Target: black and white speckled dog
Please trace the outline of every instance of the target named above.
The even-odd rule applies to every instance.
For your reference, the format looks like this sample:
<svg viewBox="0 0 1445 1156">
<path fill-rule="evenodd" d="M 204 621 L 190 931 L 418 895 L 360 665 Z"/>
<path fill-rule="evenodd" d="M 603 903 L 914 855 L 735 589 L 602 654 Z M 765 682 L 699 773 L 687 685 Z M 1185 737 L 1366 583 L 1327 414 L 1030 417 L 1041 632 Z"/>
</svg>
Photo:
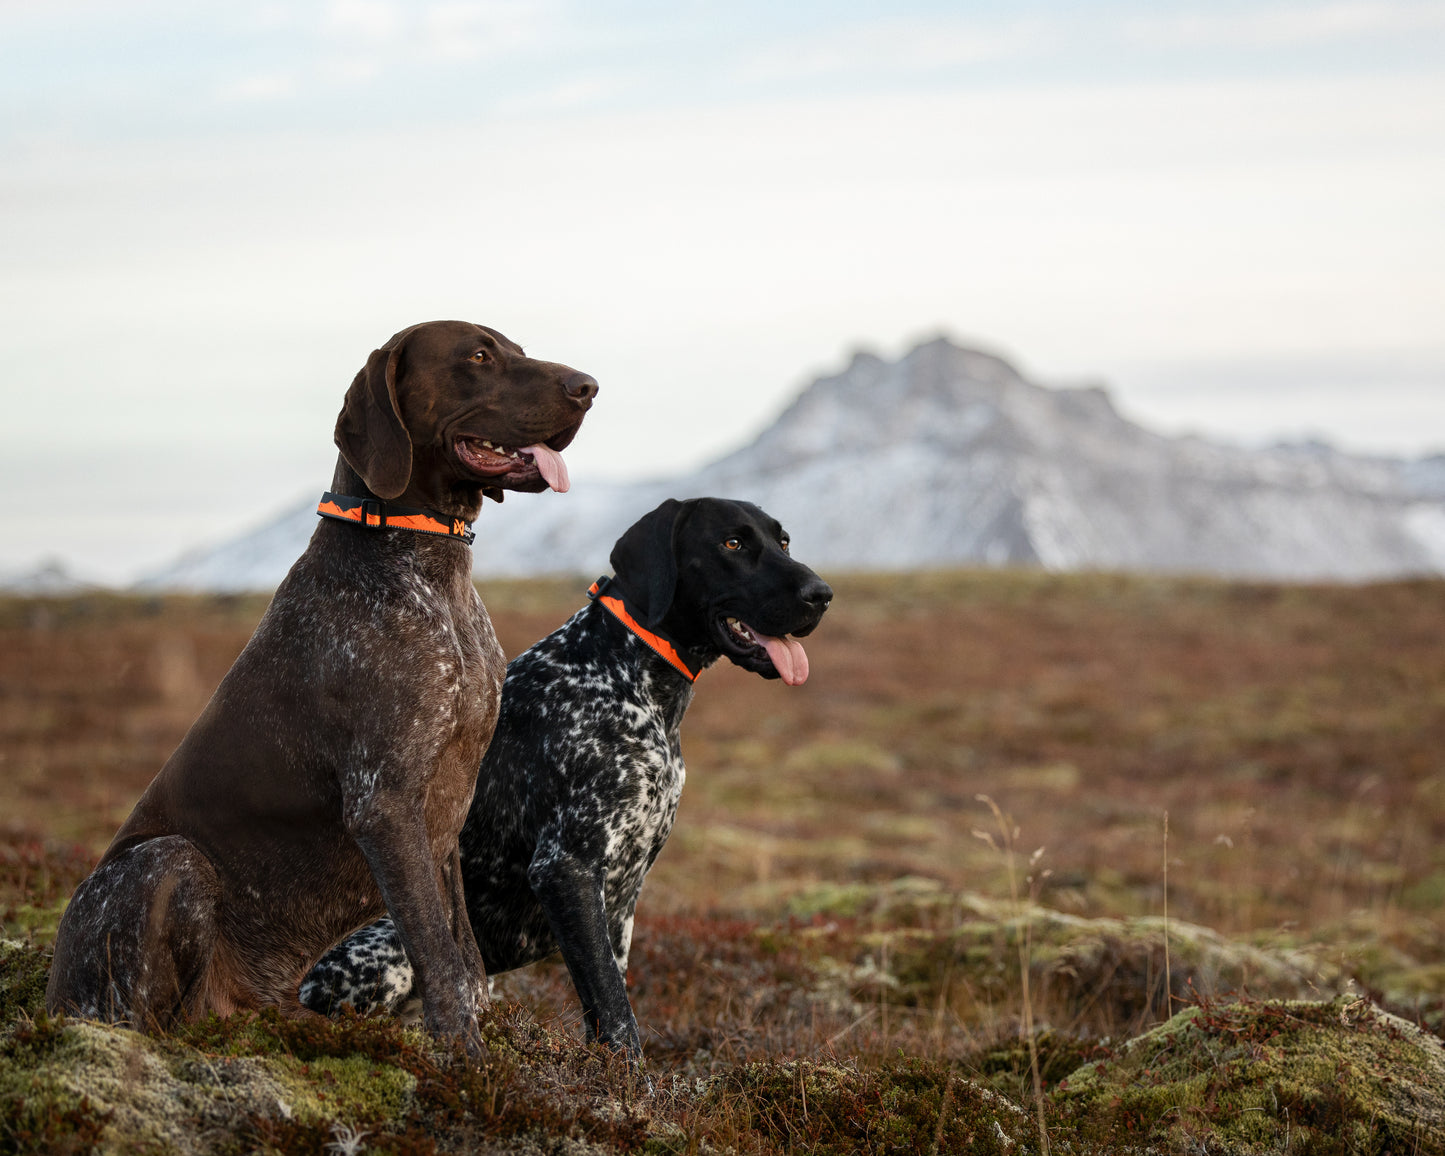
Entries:
<svg viewBox="0 0 1445 1156">
<path fill-rule="evenodd" d="M 509 665 L 497 730 L 481 765 L 476 792 L 461 835 L 462 869 L 468 913 L 489 975 L 535 962 L 560 948 L 583 1006 L 588 1037 L 639 1055 L 640 1033 L 624 987 L 635 906 L 644 878 L 670 833 L 685 775 L 678 731 L 698 674 L 720 656 L 768 678 L 799 686 L 808 676 L 807 656 L 795 637 L 811 633 L 829 604 L 833 591 L 812 570 L 788 556 L 788 538 L 778 522 L 750 503 L 704 498 L 665 502 L 622 535 L 610 555 L 615 577 L 594 584 L 591 603 Z M 382 919 L 343 941 L 320 960 L 299 990 L 303 1005 L 326 1013 L 348 1004 L 363 1012 L 380 1008 L 402 1012 L 411 996 L 412 970 L 390 920 Z"/>
</svg>

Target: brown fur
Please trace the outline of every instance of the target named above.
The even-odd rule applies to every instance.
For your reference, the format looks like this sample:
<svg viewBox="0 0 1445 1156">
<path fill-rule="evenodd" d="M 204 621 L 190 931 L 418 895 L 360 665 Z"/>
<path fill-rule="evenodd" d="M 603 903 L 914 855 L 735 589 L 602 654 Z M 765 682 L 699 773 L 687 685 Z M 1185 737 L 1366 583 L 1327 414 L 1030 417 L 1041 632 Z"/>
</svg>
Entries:
<svg viewBox="0 0 1445 1156">
<path fill-rule="evenodd" d="M 389 911 L 417 962 L 428 1028 L 480 1049 L 474 1010 L 485 998 L 485 974 L 462 900 L 456 838 L 468 810 L 477 767 L 495 725 L 505 660 L 471 579 L 471 552 L 459 540 L 324 521 L 280 587 L 250 642 L 70 904 L 60 925 L 46 1006 L 151 1028 L 204 1015 L 272 1005 L 298 1016 L 297 984 L 318 957 L 345 934 Z M 487 494 L 547 487 L 529 464 L 483 474 L 457 455 L 459 438 L 484 438 L 513 449 L 541 443 L 560 450 L 572 439 L 596 391 L 596 381 L 566 366 L 534 360 L 497 332 L 463 322 L 433 322 L 403 330 L 371 356 L 350 387 L 335 435 L 342 453 L 331 490 L 352 496 L 385 498 L 471 521 Z"/>
</svg>

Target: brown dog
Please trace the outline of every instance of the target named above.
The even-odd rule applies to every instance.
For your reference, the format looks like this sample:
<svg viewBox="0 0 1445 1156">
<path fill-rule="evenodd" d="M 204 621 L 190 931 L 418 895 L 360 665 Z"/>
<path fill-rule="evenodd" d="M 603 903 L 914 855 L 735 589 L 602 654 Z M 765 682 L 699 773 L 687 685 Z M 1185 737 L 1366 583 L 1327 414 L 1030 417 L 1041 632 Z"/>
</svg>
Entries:
<svg viewBox="0 0 1445 1156">
<path fill-rule="evenodd" d="M 416 967 L 428 1029 L 481 1050 L 474 1012 L 485 999 L 485 975 L 463 898 L 457 846 L 482 756 L 495 726 L 505 661 L 471 578 L 470 523 L 487 495 L 568 487 L 559 451 L 572 440 L 597 390 L 595 379 L 562 365 L 534 360 L 499 333 L 468 322 L 433 322 L 405 329 L 372 354 L 350 387 L 335 431 L 341 457 L 312 542 L 280 586 L 254 635 L 186 737 L 152 783 L 60 921 L 46 1007 L 152 1029 L 203 1015 L 270 1006 L 301 1016 L 296 987 L 322 953 L 347 933 L 389 912 Z"/>
</svg>

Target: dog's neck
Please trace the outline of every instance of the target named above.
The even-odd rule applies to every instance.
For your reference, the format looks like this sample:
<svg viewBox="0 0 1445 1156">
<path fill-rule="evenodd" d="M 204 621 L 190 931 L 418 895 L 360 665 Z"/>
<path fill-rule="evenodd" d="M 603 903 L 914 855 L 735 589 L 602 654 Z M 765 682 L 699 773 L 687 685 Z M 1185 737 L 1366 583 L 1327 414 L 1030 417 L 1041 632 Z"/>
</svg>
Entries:
<svg viewBox="0 0 1445 1156">
<path fill-rule="evenodd" d="M 409 549 L 428 556 L 436 554 L 470 574 L 471 560 L 469 550 L 456 551 L 455 546 L 469 547 L 474 539 L 470 517 L 456 515 L 433 505 L 422 505 L 425 496 L 413 493 L 410 487 L 394 500 L 380 499 L 342 456 L 334 472 L 331 491 L 323 494 L 316 513 L 326 519 L 348 523 L 379 542 L 390 539 L 394 547 L 399 539 L 407 541 Z"/>
<path fill-rule="evenodd" d="M 633 684 L 643 693 L 656 717 L 662 721 L 665 732 L 675 738 L 679 732 L 683 718 L 693 699 L 696 684 L 599 601 L 595 601 L 585 609 L 583 621 L 590 624 L 587 628 L 613 654 L 635 665 L 637 673 Z M 704 667 L 711 664 L 716 655 L 699 660 Z"/>
<path fill-rule="evenodd" d="M 425 469 L 423 460 L 418 460 L 407 488 L 399 495 L 392 499 L 396 504 L 432 510 L 447 518 L 460 518 L 469 523 L 474 522 L 479 515 L 482 503 L 482 490 L 480 485 L 448 486 L 434 479 L 432 484 L 425 484 L 430 472 Z M 331 486 L 331 492 L 361 498 L 381 500 L 343 456 L 339 455 Z"/>
<path fill-rule="evenodd" d="M 658 628 L 646 628 L 639 620 L 635 606 L 628 600 L 619 584 L 607 577 L 597 579 L 587 594 L 673 670 L 690 684 L 718 656 L 713 653 L 705 653 L 682 646 Z"/>
</svg>

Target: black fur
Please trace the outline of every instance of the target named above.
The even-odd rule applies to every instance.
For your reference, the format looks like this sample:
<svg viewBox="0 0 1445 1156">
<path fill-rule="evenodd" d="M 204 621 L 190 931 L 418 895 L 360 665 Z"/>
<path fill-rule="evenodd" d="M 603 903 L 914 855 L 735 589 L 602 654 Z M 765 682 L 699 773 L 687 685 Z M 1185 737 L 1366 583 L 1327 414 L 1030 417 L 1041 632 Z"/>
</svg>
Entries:
<svg viewBox="0 0 1445 1156">
<path fill-rule="evenodd" d="M 685 774 L 678 732 L 693 691 L 691 681 L 595 600 L 508 666 L 498 727 L 481 766 L 472 806 L 459 841 L 468 914 L 487 970 L 491 975 L 537 961 L 560 948 L 583 1006 L 588 1038 L 640 1054 L 639 1030 L 624 988 L 634 911 L 644 878 L 670 833 Z M 673 643 L 696 671 L 723 656 L 766 677 L 779 677 L 766 651 L 727 625 L 730 618 L 763 635 L 806 635 L 817 625 L 833 594 L 825 582 L 787 554 L 787 539 L 778 523 L 752 504 L 704 498 L 665 502 L 624 533 L 611 554 L 615 575 L 609 587 L 644 627 Z M 342 942 L 321 959 L 299 990 L 303 1005 L 325 1013 L 348 1003 L 360 1011 L 403 1008 L 409 997 L 409 962 L 385 919 Z"/>
</svg>

